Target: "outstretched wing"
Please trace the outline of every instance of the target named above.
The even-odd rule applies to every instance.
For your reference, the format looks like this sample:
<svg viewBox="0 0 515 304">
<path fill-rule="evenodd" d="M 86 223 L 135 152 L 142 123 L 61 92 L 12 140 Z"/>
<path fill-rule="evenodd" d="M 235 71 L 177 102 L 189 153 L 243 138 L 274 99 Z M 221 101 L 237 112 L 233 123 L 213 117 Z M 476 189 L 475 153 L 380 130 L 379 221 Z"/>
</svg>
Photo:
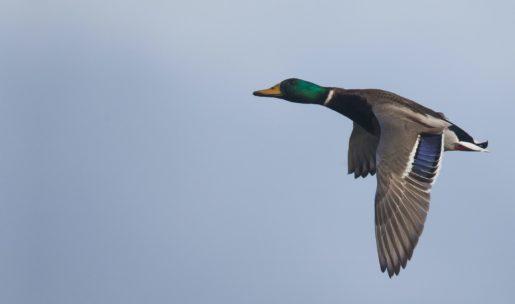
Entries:
<svg viewBox="0 0 515 304">
<path fill-rule="evenodd" d="M 436 178 L 440 165 L 443 152 L 443 134 L 419 133 L 413 125 L 408 126 L 382 125 L 381 136 L 377 154 L 377 187 L 375 201 L 375 219 L 377 247 L 381 271 L 387 270 L 390 277 L 399 273 L 401 267 L 405 267 L 412 254 L 422 232 L 429 207 L 430 195 L 430 190 Z"/>
<path fill-rule="evenodd" d="M 354 123 L 352 132 L 349 140 L 348 161 L 348 174 L 354 173 L 354 177 L 357 178 L 360 176 L 364 178 L 369 174 L 374 175 L 376 172 L 376 152 L 379 141 L 378 137 L 368 132 L 358 124 Z"/>
</svg>

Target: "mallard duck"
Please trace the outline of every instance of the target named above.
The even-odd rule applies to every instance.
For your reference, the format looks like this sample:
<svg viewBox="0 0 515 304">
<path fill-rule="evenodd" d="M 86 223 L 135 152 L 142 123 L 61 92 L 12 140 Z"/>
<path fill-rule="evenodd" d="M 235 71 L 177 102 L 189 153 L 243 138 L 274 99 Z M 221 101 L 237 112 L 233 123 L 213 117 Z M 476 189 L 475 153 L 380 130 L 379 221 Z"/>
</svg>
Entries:
<svg viewBox="0 0 515 304">
<path fill-rule="evenodd" d="M 270 88 L 253 92 L 255 96 L 280 98 L 295 103 L 323 105 L 353 120 L 353 129 L 349 140 L 348 159 L 348 174 L 353 173 L 355 178 L 377 174 L 377 186 L 375 198 L 375 232 L 380 269 L 391 277 L 399 274 L 401 267 L 404 269 L 411 258 L 423 229 L 429 206 L 431 188 L 439 172 L 444 151 L 486 151 L 488 142 L 477 142 L 466 132 L 448 120 L 442 113 L 434 111 L 406 98 L 387 91 L 376 89 L 347 89 L 320 86 L 304 80 L 292 78 L 285 80 Z"/>
</svg>

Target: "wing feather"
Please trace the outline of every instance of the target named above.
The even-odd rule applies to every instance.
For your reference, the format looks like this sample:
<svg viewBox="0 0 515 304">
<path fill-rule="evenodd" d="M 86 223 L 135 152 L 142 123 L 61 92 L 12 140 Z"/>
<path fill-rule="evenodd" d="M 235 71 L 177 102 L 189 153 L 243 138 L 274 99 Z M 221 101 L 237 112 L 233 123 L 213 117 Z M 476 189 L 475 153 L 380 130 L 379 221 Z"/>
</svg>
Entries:
<svg viewBox="0 0 515 304">
<path fill-rule="evenodd" d="M 373 175 L 376 173 L 376 152 L 379 140 L 376 136 L 368 132 L 358 124 L 354 123 L 353 130 L 349 139 L 348 162 L 348 174 L 354 173 L 355 178 L 361 177 L 365 178 L 368 174 Z"/>
<path fill-rule="evenodd" d="M 379 260 L 382 272 L 387 271 L 389 276 L 398 275 L 401 268 L 405 268 L 412 255 L 423 229 L 429 208 L 430 190 L 437 176 L 443 151 L 443 134 L 405 132 L 394 139 L 388 138 L 388 133 L 381 139 L 377 153 L 380 161 L 377 165 L 377 175 L 378 185 L 376 195 L 376 234 Z"/>
</svg>

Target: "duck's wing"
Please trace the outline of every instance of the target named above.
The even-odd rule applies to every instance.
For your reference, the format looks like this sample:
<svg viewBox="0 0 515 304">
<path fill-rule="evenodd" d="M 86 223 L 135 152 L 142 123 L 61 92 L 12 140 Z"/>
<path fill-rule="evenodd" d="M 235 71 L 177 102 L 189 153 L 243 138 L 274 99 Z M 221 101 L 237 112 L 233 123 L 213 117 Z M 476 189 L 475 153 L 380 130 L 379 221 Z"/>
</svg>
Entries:
<svg viewBox="0 0 515 304">
<path fill-rule="evenodd" d="M 443 152 L 443 133 L 426 133 L 420 132 L 423 128 L 415 124 L 400 123 L 389 118 L 379 119 L 381 126 L 381 134 L 377 154 L 377 187 L 375 201 L 375 219 L 377 247 L 381 271 L 387 270 L 390 277 L 394 274 L 398 274 L 401 266 L 405 268 L 407 262 L 412 256 L 414 249 L 423 230 L 424 224 L 429 207 L 430 195 L 430 189 L 437 176 Z"/>
<path fill-rule="evenodd" d="M 357 178 L 360 176 L 364 178 L 369 174 L 374 175 L 376 172 L 376 151 L 379 141 L 378 137 L 368 132 L 358 124 L 354 123 L 352 132 L 349 140 L 348 161 L 348 174 L 354 173 L 354 177 Z"/>
</svg>

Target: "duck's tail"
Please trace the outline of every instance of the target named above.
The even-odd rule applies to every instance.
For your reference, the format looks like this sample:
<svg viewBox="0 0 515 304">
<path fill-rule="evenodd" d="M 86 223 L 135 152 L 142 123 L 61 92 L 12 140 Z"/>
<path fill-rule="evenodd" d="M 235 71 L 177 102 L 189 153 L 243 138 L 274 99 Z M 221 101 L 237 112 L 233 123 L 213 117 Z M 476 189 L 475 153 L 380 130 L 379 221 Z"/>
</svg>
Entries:
<svg viewBox="0 0 515 304">
<path fill-rule="evenodd" d="M 467 151 L 484 152 L 488 152 L 487 148 L 488 146 L 488 141 L 480 142 L 475 141 L 471 136 L 462 129 L 457 126 L 453 124 L 445 131 L 445 150 L 450 151 Z"/>
</svg>

